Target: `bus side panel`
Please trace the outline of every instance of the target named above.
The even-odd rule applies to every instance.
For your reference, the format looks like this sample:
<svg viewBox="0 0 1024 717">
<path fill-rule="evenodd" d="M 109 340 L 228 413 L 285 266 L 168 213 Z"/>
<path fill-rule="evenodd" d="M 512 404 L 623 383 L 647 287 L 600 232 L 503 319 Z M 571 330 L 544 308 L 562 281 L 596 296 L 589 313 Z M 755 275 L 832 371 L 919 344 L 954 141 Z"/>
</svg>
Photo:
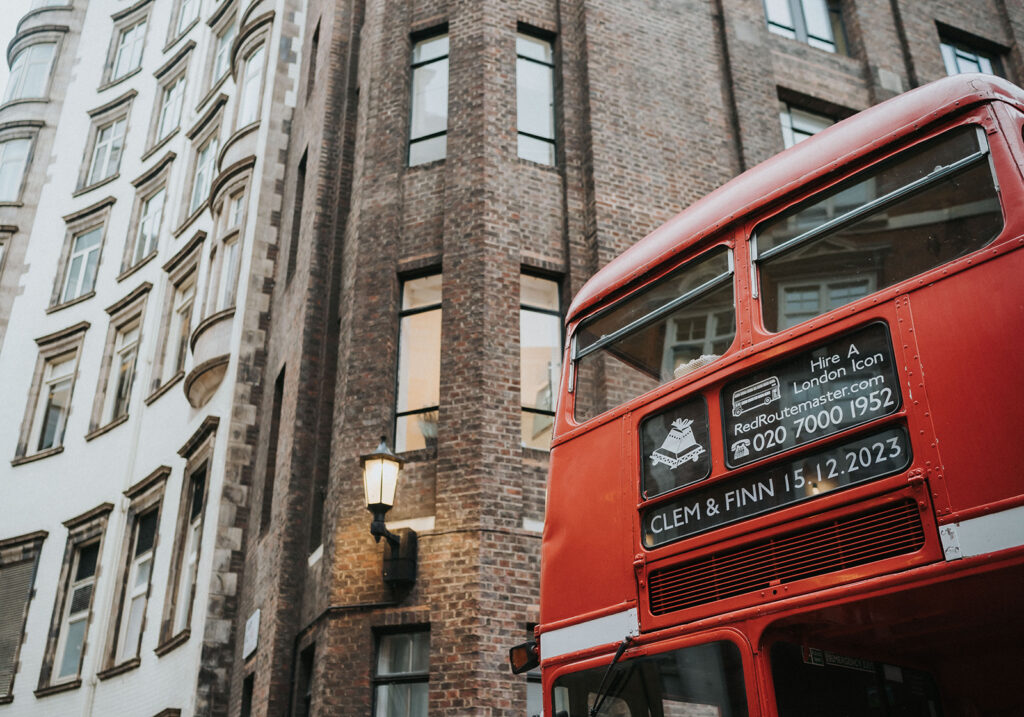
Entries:
<svg viewBox="0 0 1024 717">
<path fill-rule="evenodd" d="M 933 387 L 926 393 L 936 437 L 950 509 L 954 513 L 1024 495 L 1024 441 L 1019 434 L 1024 423 L 1024 286 L 1024 250 L 1014 250 L 993 261 L 988 261 L 911 294 L 910 303 L 925 385 Z"/>
<path fill-rule="evenodd" d="M 630 549 L 631 522 L 627 519 L 637 500 L 624 494 L 624 471 L 628 472 L 628 462 L 623 435 L 624 418 L 608 422 L 552 450 L 541 567 L 541 622 L 547 623 L 635 600 L 637 596 Z"/>
</svg>

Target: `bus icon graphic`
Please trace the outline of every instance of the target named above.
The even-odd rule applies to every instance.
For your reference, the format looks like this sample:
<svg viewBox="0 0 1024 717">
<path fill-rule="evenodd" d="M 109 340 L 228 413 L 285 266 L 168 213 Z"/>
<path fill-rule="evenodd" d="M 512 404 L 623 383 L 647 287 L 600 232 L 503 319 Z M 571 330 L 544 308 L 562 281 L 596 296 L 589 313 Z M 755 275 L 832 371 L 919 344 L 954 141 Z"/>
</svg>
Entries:
<svg viewBox="0 0 1024 717">
<path fill-rule="evenodd" d="M 780 383 L 777 377 L 772 376 L 737 390 L 732 397 L 732 417 L 737 417 L 748 411 L 767 405 L 781 397 Z"/>
</svg>

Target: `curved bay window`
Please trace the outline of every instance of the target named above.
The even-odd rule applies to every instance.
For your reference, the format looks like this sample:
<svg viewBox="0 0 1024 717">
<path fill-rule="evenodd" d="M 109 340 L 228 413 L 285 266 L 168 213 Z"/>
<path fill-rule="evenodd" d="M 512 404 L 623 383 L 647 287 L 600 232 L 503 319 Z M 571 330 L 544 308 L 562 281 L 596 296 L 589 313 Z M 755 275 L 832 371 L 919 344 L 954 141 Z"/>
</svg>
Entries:
<svg viewBox="0 0 1024 717">
<path fill-rule="evenodd" d="M 582 422 L 659 386 L 715 361 L 732 345 L 736 329 L 732 254 L 725 246 L 718 246 L 580 325 L 573 336 L 573 357 L 575 364 L 575 420 Z"/>
<path fill-rule="evenodd" d="M 983 130 L 973 126 L 965 126 L 918 145 L 783 214 L 760 225 L 755 231 L 752 253 L 758 268 L 764 325 L 770 332 L 783 330 L 982 248 L 996 237 L 1004 224 Z"/>
</svg>

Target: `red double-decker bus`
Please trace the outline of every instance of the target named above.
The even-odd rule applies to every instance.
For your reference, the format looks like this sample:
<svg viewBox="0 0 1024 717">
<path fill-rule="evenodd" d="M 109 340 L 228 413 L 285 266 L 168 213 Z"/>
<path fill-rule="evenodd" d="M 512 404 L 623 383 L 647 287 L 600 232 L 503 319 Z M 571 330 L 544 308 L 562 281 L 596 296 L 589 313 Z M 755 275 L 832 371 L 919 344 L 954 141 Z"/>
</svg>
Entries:
<svg viewBox="0 0 1024 717">
<path fill-rule="evenodd" d="M 1017 682 L 1024 666 L 1024 301 L 1024 91 L 992 76 L 960 75 L 916 89 L 845 120 L 745 173 L 675 217 L 601 270 L 578 294 L 567 316 L 569 341 L 556 420 L 543 547 L 539 646 L 547 716 L 690 717 L 756 715 L 1024 715 L 1024 688 Z"/>
</svg>

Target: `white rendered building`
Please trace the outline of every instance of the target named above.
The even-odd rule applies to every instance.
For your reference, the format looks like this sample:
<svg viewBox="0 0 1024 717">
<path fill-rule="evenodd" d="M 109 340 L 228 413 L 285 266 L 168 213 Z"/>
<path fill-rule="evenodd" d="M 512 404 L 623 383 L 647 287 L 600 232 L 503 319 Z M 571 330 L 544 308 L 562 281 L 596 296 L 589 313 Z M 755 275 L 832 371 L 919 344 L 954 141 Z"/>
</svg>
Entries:
<svg viewBox="0 0 1024 717">
<path fill-rule="evenodd" d="M 0 507 L 0 715 L 186 715 L 226 713 L 232 661 L 242 640 L 234 618 L 248 503 L 249 468 L 255 444 L 269 296 L 272 283 L 287 131 L 296 95 L 301 1 L 267 0 L 36 0 L 6 52 L 12 76 L 0 102 Z M 258 641 L 258 617 L 247 638 Z"/>
</svg>

